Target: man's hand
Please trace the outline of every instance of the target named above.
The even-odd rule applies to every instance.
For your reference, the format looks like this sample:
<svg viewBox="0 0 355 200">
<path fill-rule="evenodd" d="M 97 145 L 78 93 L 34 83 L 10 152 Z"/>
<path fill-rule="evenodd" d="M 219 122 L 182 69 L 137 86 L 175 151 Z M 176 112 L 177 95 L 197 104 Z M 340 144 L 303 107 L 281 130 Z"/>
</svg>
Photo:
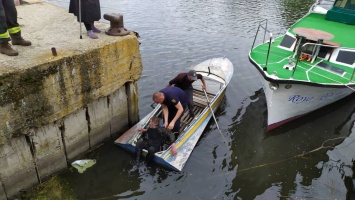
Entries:
<svg viewBox="0 0 355 200">
<path fill-rule="evenodd" d="M 174 142 L 171 146 L 171 150 L 170 151 L 173 156 L 175 156 L 177 153 L 177 151 L 175 143 Z"/>
<path fill-rule="evenodd" d="M 206 90 L 206 86 L 202 85 L 202 90 Z"/>
<path fill-rule="evenodd" d="M 21 5 L 20 4 L 20 0 L 14 0 L 14 2 L 15 6 Z"/>
<path fill-rule="evenodd" d="M 146 129 L 140 128 L 138 128 L 138 132 L 141 133 L 146 131 Z"/>
<path fill-rule="evenodd" d="M 171 121 L 167 128 L 170 130 L 172 130 L 174 128 L 175 122 L 172 121 L 172 123 Z"/>
</svg>

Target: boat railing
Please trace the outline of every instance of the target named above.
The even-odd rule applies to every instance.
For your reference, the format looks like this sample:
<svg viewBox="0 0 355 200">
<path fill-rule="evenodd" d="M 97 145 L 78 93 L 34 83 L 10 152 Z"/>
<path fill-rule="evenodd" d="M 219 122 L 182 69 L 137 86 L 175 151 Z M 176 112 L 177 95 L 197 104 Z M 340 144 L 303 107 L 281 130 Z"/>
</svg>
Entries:
<svg viewBox="0 0 355 200">
<path fill-rule="evenodd" d="M 253 49 L 256 41 L 256 39 L 259 33 L 259 30 L 262 29 L 264 30 L 263 39 L 264 37 L 263 42 L 263 43 L 265 42 L 266 32 L 270 32 L 269 33 L 271 32 L 267 30 L 267 21 L 269 20 L 266 19 L 262 20 L 260 23 L 259 21 L 259 25 L 256 32 L 253 43 L 251 50 Z"/>
<path fill-rule="evenodd" d="M 264 30 L 263 39 L 263 43 L 265 43 L 266 32 L 268 32 L 270 35 L 270 37 L 268 49 L 266 62 L 265 67 L 263 69 L 265 72 L 267 69 L 268 62 L 270 51 L 270 49 L 272 41 L 272 34 L 267 28 L 267 19 L 263 19 L 265 20 L 262 20 L 259 24 L 257 31 L 254 38 L 253 44 L 251 50 L 251 52 L 254 47 L 257 36 L 258 38 L 259 30 L 262 29 Z M 263 26 L 264 25 L 266 26 Z"/>
</svg>

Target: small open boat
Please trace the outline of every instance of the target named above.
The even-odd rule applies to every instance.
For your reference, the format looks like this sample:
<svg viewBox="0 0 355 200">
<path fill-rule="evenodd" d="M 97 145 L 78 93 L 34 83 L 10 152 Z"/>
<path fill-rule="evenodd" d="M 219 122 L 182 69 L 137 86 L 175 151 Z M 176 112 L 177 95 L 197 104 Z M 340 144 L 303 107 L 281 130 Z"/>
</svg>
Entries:
<svg viewBox="0 0 355 200">
<path fill-rule="evenodd" d="M 196 144 L 212 116 L 211 108 L 215 112 L 219 106 L 224 96 L 226 88 L 233 74 L 234 69 L 232 63 L 226 58 L 214 58 L 205 61 L 191 68 L 204 77 L 207 88 L 205 93 L 202 89 L 201 81 L 196 81 L 193 83 L 194 91 L 193 90 L 194 110 L 195 118 L 191 118 L 189 115 L 188 109 L 186 109 L 182 116 L 180 132 L 179 136 L 175 142 L 177 150 L 177 155 L 174 156 L 170 154 L 170 146 L 155 154 L 154 161 L 159 164 L 173 170 L 181 171 L 186 163 Z M 115 143 L 119 146 L 130 151 L 135 151 L 137 139 L 141 136 L 138 132 L 138 127 L 147 128 L 150 118 L 154 116 L 162 117 L 162 111 L 159 103 L 152 112 L 151 112 L 116 140 Z"/>
<path fill-rule="evenodd" d="M 270 40 L 252 48 L 249 54 L 249 60 L 258 70 L 261 78 L 267 101 L 268 117 L 268 131 L 301 116 L 339 100 L 351 94 L 355 91 L 355 80 L 354 76 L 355 70 L 355 2 L 348 0 L 323 1 L 318 0 L 311 8 L 307 14 L 288 29 L 286 33 L 280 37 L 272 38 L 272 34 L 267 29 L 267 20 L 260 23 L 254 42 L 258 37 L 259 29 L 263 28 L 264 39 L 268 31 L 270 34 Z"/>
</svg>

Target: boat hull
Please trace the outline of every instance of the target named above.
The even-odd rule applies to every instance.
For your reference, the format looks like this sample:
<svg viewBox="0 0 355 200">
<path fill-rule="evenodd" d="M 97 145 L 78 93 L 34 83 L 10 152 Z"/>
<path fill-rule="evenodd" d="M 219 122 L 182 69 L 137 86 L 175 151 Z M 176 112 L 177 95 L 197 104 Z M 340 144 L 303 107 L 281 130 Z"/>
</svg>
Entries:
<svg viewBox="0 0 355 200">
<path fill-rule="evenodd" d="M 174 156 L 170 154 L 170 151 L 165 151 L 160 154 L 156 154 L 155 161 L 159 164 L 176 171 L 181 171 L 185 165 L 189 157 L 207 125 L 210 120 L 212 116 L 211 108 L 206 108 L 201 115 L 198 120 L 197 120 L 192 124 L 190 126 L 176 142 L 175 142 L 178 150 L 178 154 Z M 221 103 L 222 99 L 224 98 L 225 88 L 220 95 L 211 103 L 211 107 L 214 113 Z"/>
<path fill-rule="evenodd" d="M 268 81 L 262 78 L 263 87 L 266 97 L 268 112 L 268 125 L 267 130 L 271 130 L 280 126 L 285 123 L 293 120 L 306 114 L 330 104 L 335 102 L 348 96 L 354 92 L 354 89 L 346 87 L 341 88 L 327 87 L 320 87 L 301 84 L 293 84 L 277 83 L 277 80 L 272 84 Z M 269 87 L 272 85 L 275 87 L 275 82 L 279 86 L 275 91 Z"/>
</svg>

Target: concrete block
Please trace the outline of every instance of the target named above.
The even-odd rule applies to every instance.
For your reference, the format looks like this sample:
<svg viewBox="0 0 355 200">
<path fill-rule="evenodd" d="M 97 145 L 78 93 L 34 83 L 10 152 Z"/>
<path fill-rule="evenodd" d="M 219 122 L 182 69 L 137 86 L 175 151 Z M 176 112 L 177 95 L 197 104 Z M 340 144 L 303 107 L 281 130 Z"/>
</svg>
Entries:
<svg viewBox="0 0 355 200">
<path fill-rule="evenodd" d="M 33 159 L 31 152 L 30 147 L 26 141 L 25 136 L 20 137 L 16 137 L 12 138 L 11 142 L 5 144 L 0 146 L 0 175 L 4 188 L 0 187 L 0 199 L 2 199 L 5 193 L 5 189 L 8 197 L 11 197 L 15 195 L 22 189 L 26 189 L 36 184 L 38 184 L 38 180 Z"/>
<path fill-rule="evenodd" d="M 89 150 L 89 141 L 88 122 L 86 119 L 86 109 L 79 109 L 79 110 L 72 114 L 68 116 L 64 119 L 64 129 L 63 134 L 64 142 L 67 158 L 70 161 L 81 155 L 85 153 Z"/>
<path fill-rule="evenodd" d="M 110 112 L 108 104 L 108 99 L 107 97 L 103 97 L 88 104 L 88 111 L 90 127 L 90 131 L 89 135 L 90 139 L 90 146 L 91 148 L 99 144 L 106 138 L 110 137 L 110 120 L 111 122 L 110 116 Z"/>
<path fill-rule="evenodd" d="M 57 124 L 53 123 L 48 125 L 47 125 L 35 130 L 35 133 L 32 137 L 31 135 L 32 143 L 34 146 L 36 163 L 40 180 L 46 179 L 51 175 L 67 167 L 67 163 L 60 129 L 58 128 Z"/>
<path fill-rule="evenodd" d="M 128 126 L 128 114 L 127 97 L 125 89 L 125 87 L 121 87 L 121 88 L 109 96 L 110 102 L 110 106 L 109 104 L 110 109 L 111 127 L 111 135 L 113 135 L 119 131 L 127 130 Z"/>
<path fill-rule="evenodd" d="M 130 126 L 132 126 L 136 124 L 139 120 L 139 116 L 138 101 L 138 86 L 136 82 L 128 82 L 130 83 L 126 83 L 126 90 L 128 102 L 128 121 Z"/>
</svg>

